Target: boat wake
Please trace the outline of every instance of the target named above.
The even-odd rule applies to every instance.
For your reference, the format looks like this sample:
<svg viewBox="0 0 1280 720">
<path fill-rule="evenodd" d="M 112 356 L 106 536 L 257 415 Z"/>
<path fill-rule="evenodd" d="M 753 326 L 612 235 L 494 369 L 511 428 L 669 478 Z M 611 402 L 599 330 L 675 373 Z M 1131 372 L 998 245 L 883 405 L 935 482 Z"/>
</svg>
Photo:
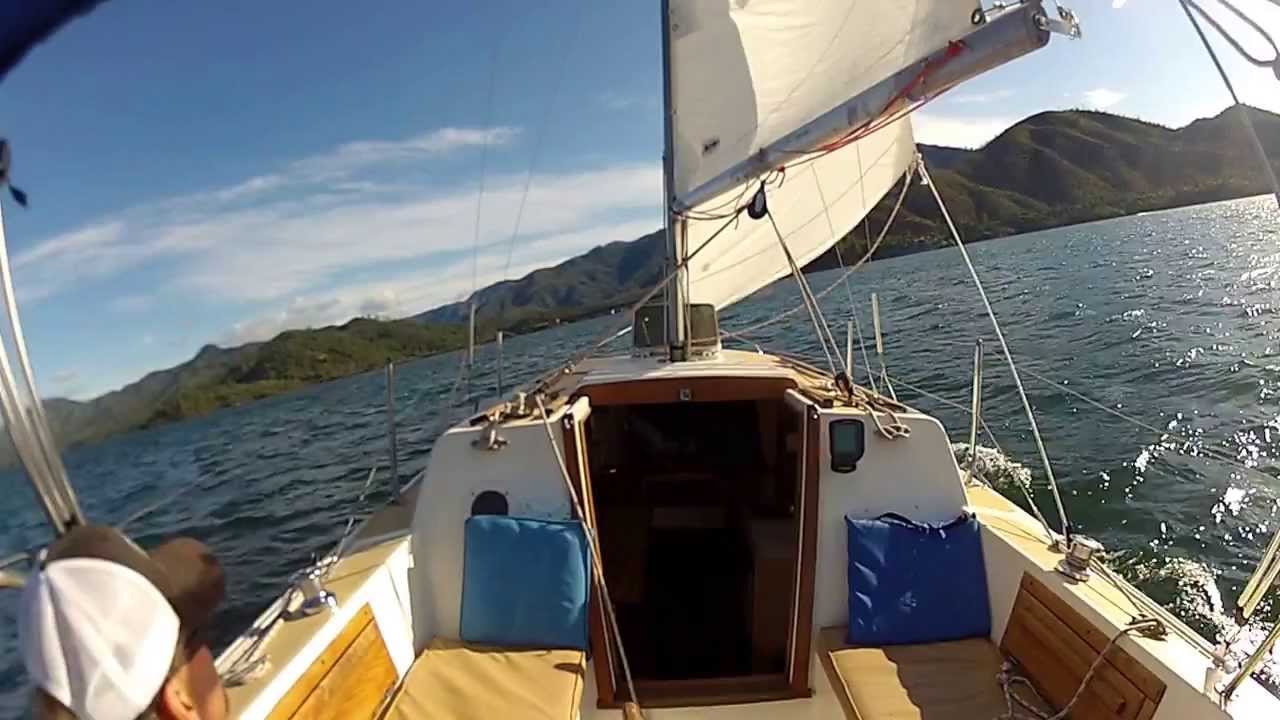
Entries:
<svg viewBox="0 0 1280 720">
<path fill-rule="evenodd" d="M 1192 559 L 1180 557 L 1129 557 L 1121 554 L 1109 559 L 1109 563 L 1132 583 L 1153 597 L 1168 598 L 1163 604 L 1186 623 L 1215 645 L 1234 638 L 1228 658 L 1238 667 L 1255 651 L 1266 637 L 1269 625 L 1263 618 L 1269 615 L 1264 606 L 1243 629 L 1233 618 L 1219 588 L 1217 575 L 1208 565 Z M 1255 672 L 1255 677 L 1274 693 L 1280 694 L 1280 663 L 1274 654 Z"/>
<path fill-rule="evenodd" d="M 1233 617 L 1219 587 L 1216 573 L 1205 563 L 1185 557 L 1155 557 L 1137 552 L 1119 552 L 1108 557 L 1108 564 L 1138 588 L 1159 601 L 1185 623 L 1215 645 L 1233 639 L 1229 657 L 1238 667 L 1265 639 L 1270 625 L 1262 619 L 1272 615 L 1264 605 L 1253 620 L 1242 629 Z M 995 449 L 978 446 L 973 471 L 975 480 L 999 490 L 1020 486 L 1030 489 L 1032 476 L 1029 469 Z M 1273 654 L 1254 676 L 1274 693 L 1280 694 L 1280 658 Z M 952 449 L 957 463 L 963 470 L 969 467 L 970 449 L 967 443 L 952 443 Z M 1147 448 L 1135 464 L 1141 470 L 1150 459 L 1152 448 Z"/>
<path fill-rule="evenodd" d="M 1020 486 L 1030 489 L 1032 477 L 1029 469 L 995 449 L 978 445 L 973 470 L 974 480 L 984 483 L 998 490 Z M 970 446 L 966 443 L 952 443 L 951 447 L 957 463 L 963 469 L 968 469 L 970 462 Z"/>
</svg>

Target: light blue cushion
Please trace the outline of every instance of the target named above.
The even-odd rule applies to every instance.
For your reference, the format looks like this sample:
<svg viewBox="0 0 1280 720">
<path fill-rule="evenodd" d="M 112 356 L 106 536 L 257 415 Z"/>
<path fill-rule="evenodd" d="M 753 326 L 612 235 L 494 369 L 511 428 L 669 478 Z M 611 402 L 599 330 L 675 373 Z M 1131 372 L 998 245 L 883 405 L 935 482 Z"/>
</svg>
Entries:
<svg viewBox="0 0 1280 720">
<path fill-rule="evenodd" d="M 849 620 L 847 642 L 852 645 L 875 646 L 936 642 L 991 635 L 991 618 L 978 519 L 967 514 L 946 525 L 923 525 L 891 513 L 874 520 L 846 518 L 848 537 L 848 604 Z"/>
<path fill-rule="evenodd" d="M 589 549 L 581 523 L 574 521 L 554 521 L 489 515 L 470 517 L 465 524 L 465 552 L 460 635 L 465 642 L 510 647 L 587 649 L 587 611 L 591 570 Z"/>
</svg>

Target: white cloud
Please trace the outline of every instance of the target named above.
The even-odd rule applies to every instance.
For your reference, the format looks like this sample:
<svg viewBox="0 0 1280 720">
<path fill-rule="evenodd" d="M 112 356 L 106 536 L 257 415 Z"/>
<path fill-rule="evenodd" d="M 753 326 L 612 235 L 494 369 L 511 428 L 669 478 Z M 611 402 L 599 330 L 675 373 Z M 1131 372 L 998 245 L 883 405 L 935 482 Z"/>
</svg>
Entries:
<svg viewBox="0 0 1280 720">
<path fill-rule="evenodd" d="M 73 385 L 79 381 L 80 377 L 78 371 L 72 370 L 63 370 L 53 374 L 51 379 L 54 384 L 61 386 Z"/>
<path fill-rule="evenodd" d="M 423 193 L 386 199 L 361 194 L 322 206 L 296 209 L 289 205 L 275 205 L 208 217 L 195 222 L 166 226 L 150 238 L 157 253 L 199 255 L 199 262 L 188 262 L 173 282 L 185 288 L 228 300 L 261 301 L 290 296 L 340 278 L 347 271 L 376 264 L 420 260 L 435 253 L 469 251 L 474 245 L 476 190 L 466 187 L 442 193 Z M 656 224 L 661 173 L 652 165 L 626 165 L 565 175 L 538 177 L 532 184 L 522 223 L 523 239 L 605 222 L 604 214 L 619 211 L 651 210 Z M 508 243 L 523 186 L 522 176 L 491 178 L 484 199 L 480 231 L 480 248 Z"/>
<path fill-rule="evenodd" d="M 945 97 L 947 102 L 961 104 L 981 104 L 999 101 L 1012 97 L 1015 92 L 1011 89 L 1003 89 L 984 93 L 973 93 L 950 96 Z"/>
<path fill-rule="evenodd" d="M 476 191 L 468 182 L 445 189 L 422 183 L 394 183 L 360 176 L 338 183 L 314 183 L 314 172 L 352 174 L 397 162 L 415 153 L 437 153 L 482 141 L 507 142 L 515 132 L 501 127 L 491 131 L 446 129 L 398 142 L 368 141 L 343 145 L 333 153 L 296 162 L 280 173 L 258 177 L 230 186 L 137 208 L 42 242 L 14 258 L 25 301 L 37 300 L 68 288 L 81 281 L 115 275 L 145 265 L 165 265 L 168 287 L 196 290 L 215 298 L 246 301 L 271 300 L 304 292 L 313 286 L 328 284 L 345 272 L 382 263 L 421 259 L 433 253 L 470 248 L 475 235 Z M 661 173 L 656 166 L 628 164 L 533 178 L 522 223 L 522 238 L 599 223 L 602 215 L 618 211 L 657 211 Z M 482 210 L 480 240 L 482 246 L 508 239 L 526 179 L 521 174 L 489 177 Z M 111 304 L 117 310 L 138 310 L 146 305 L 141 297 L 121 297 Z"/>
<path fill-rule="evenodd" d="M 284 329 L 337 323 L 358 315 L 405 316 L 463 297 L 472 290 L 472 255 L 477 256 L 475 287 L 503 278 L 512 231 L 526 183 L 523 173 L 489 174 L 476 243 L 477 192 L 473 180 L 436 185 L 413 159 L 488 143 L 499 145 L 514 141 L 519 131 L 510 128 L 437 130 L 400 141 L 359 141 L 230 185 L 132 208 L 37 244 L 14 259 L 24 300 L 33 301 L 93 281 L 110 280 L 122 293 L 105 304 L 111 311 L 135 313 L 177 302 L 251 308 L 223 340 L 236 342 L 267 338 Z M 660 225 L 661 169 L 655 164 L 622 163 L 533 177 L 507 278 L 610 241 L 632 239 Z M 148 280 L 142 291 L 127 278 L 130 272 L 145 272 Z"/>
<path fill-rule="evenodd" d="M 941 115 L 925 112 L 917 112 L 912 115 L 913 132 L 916 140 L 921 143 L 964 148 L 978 148 L 985 144 L 1013 124 L 1015 118 L 999 116 L 968 117 Z"/>
<path fill-rule="evenodd" d="M 1119 9 L 1124 7 L 1126 3 L 1126 0 L 1112 0 L 1112 9 Z"/>
<path fill-rule="evenodd" d="M 1125 93 L 1106 88 L 1096 88 L 1083 92 L 1082 98 L 1085 107 L 1100 110 L 1106 109 L 1120 102 L 1127 96 Z"/>
<path fill-rule="evenodd" d="M 490 145 L 507 145 L 514 141 L 520 133 L 519 128 L 505 127 L 488 128 L 441 128 L 399 141 L 369 140 L 351 142 L 339 146 L 330 154 L 316 156 L 294 163 L 291 171 L 320 179 L 345 175 L 358 169 L 380 164 L 421 160 L 425 157 L 447 153 L 471 147 Z"/>
<path fill-rule="evenodd" d="M 154 297 L 144 294 L 132 294 L 117 297 L 108 302 L 108 306 L 113 310 L 124 313 L 135 313 L 144 311 L 152 307 L 154 303 Z"/>
<path fill-rule="evenodd" d="M 464 299 L 474 290 L 471 279 L 472 257 L 467 255 L 449 264 L 434 268 L 426 282 L 421 274 L 410 272 L 373 282 L 343 284 L 324 291 L 298 296 L 235 324 L 218 342 L 228 344 L 268 340 L 284 330 L 338 324 L 356 316 L 406 317 L 436 306 Z M 652 218 L 590 226 L 584 229 L 547 236 L 532 242 L 523 242 L 514 247 L 508 269 L 506 245 L 490 246 L 476 258 L 477 276 L 475 287 L 483 287 L 502 280 L 516 278 L 599 245 L 619 240 L 632 240 L 655 229 L 658 222 Z"/>
<path fill-rule="evenodd" d="M 85 384 L 80 373 L 74 369 L 66 369 L 53 373 L 48 379 L 49 383 L 41 382 L 41 396 L 58 397 L 76 399 L 85 399 Z"/>
<path fill-rule="evenodd" d="M 606 91 L 597 96 L 597 101 L 608 110 L 619 111 L 642 107 L 652 106 L 656 102 L 654 98 L 631 94 L 625 94 L 614 91 Z"/>
</svg>

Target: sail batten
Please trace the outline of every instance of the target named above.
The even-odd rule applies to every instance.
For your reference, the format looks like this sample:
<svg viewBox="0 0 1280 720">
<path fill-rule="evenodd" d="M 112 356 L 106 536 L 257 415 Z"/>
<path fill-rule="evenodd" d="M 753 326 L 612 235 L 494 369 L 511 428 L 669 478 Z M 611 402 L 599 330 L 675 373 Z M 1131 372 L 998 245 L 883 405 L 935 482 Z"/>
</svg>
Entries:
<svg viewBox="0 0 1280 720">
<path fill-rule="evenodd" d="M 753 193 L 760 180 L 785 167 L 785 182 L 766 190 L 778 231 L 799 264 L 815 260 L 858 224 L 903 174 L 916 155 L 907 112 L 918 102 L 1043 45 L 1049 41 L 1039 0 L 993 15 L 983 13 L 975 0 L 672 0 L 669 15 L 672 178 L 668 197 L 672 210 L 686 216 L 685 247 L 697 247 L 723 224 L 704 219 L 720 216 Z M 687 301 L 724 307 L 788 273 L 790 268 L 770 222 L 742 221 L 688 266 Z"/>
</svg>

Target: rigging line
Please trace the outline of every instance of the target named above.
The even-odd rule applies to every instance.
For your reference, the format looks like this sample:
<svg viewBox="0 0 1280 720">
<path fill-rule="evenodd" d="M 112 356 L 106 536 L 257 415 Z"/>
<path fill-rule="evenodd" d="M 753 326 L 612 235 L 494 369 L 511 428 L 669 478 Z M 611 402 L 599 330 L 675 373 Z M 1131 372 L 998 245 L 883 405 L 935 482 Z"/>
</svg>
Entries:
<svg viewBox="0 0 1280 720">
<path fill-rule="evenodd" d="M 789 265 L 792 273 L 799 285 L 802 298 L 814 327 L 817 338 L 829 365 L 833 377 L 837 375 L 837 370 L 831 352 L 823 335 L 823 326 L 819 319 L 819 313 L 813 308 L 817 301 L 811 300 L 811 294 L 807 290 L 802 271 L 798 267 L 790 251 L 771 211 L 766 210 L 765 214 L 768 218 Z"/>
<path fill-rule="evenodd" d="M 506 281 L 511 263 L 515 242 L 519 234 L 534 171 L 541 154 L 551 117 L 562 86 L 569 57 L 579 34 L 586 8 L 584 4 L 576 15 L 565 45 L 564 55 L 560 64 L 560 72 L 556 75 L 552 89 L 544 109 L 544 114 L 535 139 L 515 219 L 511 237 L 509 241 L 503 270 L 502 279 Z"/>
<path fill-rule="evenodd" d="M 1247 106 L 1242 105 L 1231 81 L 1206 35 L 1193 13 L 1189 4 L 1192 0 L 1179 0 L 1179 3 L 1213 63 L 1241 116 L 1251 139 L 1254 150 L 1263 166 L 1278 204 L 1280 206 L 1280 184 L 1255 128 Z"/>
<path fill-rule="evenodd" d="M 1271 60 L 1264 60 L 1256 58 L 1248 51 L 1214 18 L 1207 12 L 1194 0 L 1182 0 L 1184 5 L 1188 5 L 1193 9 L 1207 22 L 1235 49 L 1238 54 L 1251 63 L 1259 67 L 1273 68 L 1280 59 L 1280 49 L 1270 34 L 1255 21 L 1227 0 L 1218 0 L 1218 3 L 1226 8 L 1239 19 L 1249 26 L 1270 45 L 1275 55 Z"/>
<path fill-rule="evenodd" d="M 923 156 L 917 154 L 917 165 L 922 179 L 928 186 L 944 219 L 979 294 L 1011 373 L 1049 482 L 1067 545 L 1069 546 L 1073 534 L 1052 469 L 1029 399 L 1024 388 L 1013 357 L 988 297 L 951 216 L 935 184 L 930 177 Z"/>
<path fill-rule="evenodd" d="M 583 526 L 593 560 L 592 564 L 593 576 L 600 589 L 604 607 L 610 623 L 612 634 L 616 642 L 631 702 L 639 708 L 639 700 L 613 603 L 604 576 L 602 557 L 598 546 L 595 528 L 580 499 L 578 490 L 570 472 L 563 452 L 554 435 L 551 418 L 542 397 L 539 393 L 534 398 L 541 415 L 544 429 L 575 510 Z M 573 417 L 571 408 L 566 407 L 562 417 L 568 419 Z"/>
<path fill-rule="evenodd" d="M 480 234 L 483 200 L 486 188 L 487 165 L 494 100 L 496 85 L 497 64 L 507 31 L 511 24 L 509 21 L 495 39 L 490 58 L 486 100 L 485 121 L 482 127 L 483 138 L 480 163 L 480 173 L 476 206 L 476 215 L 474 224 L 471 291 L 472 295 L 476 292 L 478 279 L 478 261 L 480 242 Z"/>
<path fill-rule="evenodd" d="M 834 247 L 837 259 L 841 269 L 843 282 L 850 308 L 850 315 L 853 321 L 869 382 L 873 390 L 879 390 L 876 386 L 874 376 L 872 372 L 864 336 L 861 329 L 859 317 L 859 308 L 853 297 L 847 278 L 846 269 L 838 243 Z M 868 240 L 870 239 L 868 228 Z"/>
<path fill-rule="evenodd" d="M 1196 438 L 1167 429 L 1161 429 L 1107 406 L 1039 373 L 1024 366 L 1023 371 L 1030 376 L 1087 404 L 1138 427 L 1160 435 L 1172 437 L 1189 444 L 1196 444 Z M 1220 449 L 1210 446 L 1202 446 L 1200 452 L 1213 459 L 1240 470 L 1258 475 L 1272 481 L 1274 477 L 1257 468 L 1251 467 L 1241 462 L 1235 457 Z"/>
<path fill-rule="evenodd" d="M 815 171 L 812 175 L 829 229 L 830 234 L 834 241 L 832 247 L 835 252 L 840 268 L 844 271 L 844 264 L 838 247 L 843 237 L 837 234 L 831 218 L 829 207 L 822 189 L 819 174 Z M 833 338 L 824 316 L 823 323 L 832 346 L 833 350 L 836 350 L 838 355 L 838 345 Z M 853 374 L 852 359 L 848 358 L 848 365 L 845 369 L 849 382 L 853 383 Z M 846 282 L 845 286 L 849 301 L 851 314 L 853 310 L 853 298 Z M 865 191 L 859 182 L 859 187 L 865 197 Z"/>
<path fill-rule="evenodd" d="M 1053 388 L 1071 396 L 1093 407 L 1139 428 L 1144 429 L 1162 437 L 1171 437 L 1190 445 L 1198 443 L 1196 438 L 1170 429 L 1157 427 L 1133 416 L 1114 409 L 1038 372 L 1024 362 L 1020 367 L 1023 373 Z M 1215 446 L 1206 445 L 1199 448 L 1197 452 L 1206 457 L 1247 473 L 1252 473 L 1268 480 L 1275 480 L 1273 476 L 1255 467 L 1249 466 L 1230 453 Z M 960 347 L 963 343 L 957 343 L 946 343 Z"/>
<path fill-rule="evenodd" d="M 619 331 L 627 324 L 626 318 L 634 317 L 635 312 L 666 287 L 673 277 L 726 230 L 737 222 L 738 215 L 745 210 L 745 206 L 740 208 L 713 233 L 682 260 L 669 270 L 665 276 L 630 306 L 622 322 L 611 325 L 588 350 L 574 357 L 567 363 L 558 367 L 571 367 L 591 356 L 602 347 L 623 334 Z M 545 388 L 561 374 L 559 369 L 533 383 L 534 392 Z"/>
<path fill-rule="evenodd" d="M 55 533 L 61 534 L 68 524 L 83 524 L 83 515 L 51 435 L 41 401 L 35 387 L 17 308 L 4 230 L 3 209 L 0 205 L 0 291 L 12 334 L 10 340 L 15 347 L 21 367 L 26 374 L 24 384 L 33 404 L 29 409 L 22 401 L 6 347 L 0 341 L 0 405 L 8 431 L 34 489 L 40 499 Z"/>
<path fill-rule="evenodd" d="M 821 299 L 833 291 L 853 272 L 870 260 L 885 238 L 905 200 L 915 169 L 914 161 L 908 168 L 904 176 L 902 189 L 894 206 L 884 226 L 881 230 L 875 241 L 864 255 L 853 265 L 849 267 L 841 277 L 826 288 L 815 295 L 815 299 Z M 748 334 L 776 323 L 803 310 L 804 306 L 797 306 L 766 320 L 735 331 L 742 334 Z"/>
<path fill-rule="evenodd" d="M 1051 540 L 1055 537 L 1055 533 L 1040 510 L 1031 492 L 1030 483 L 1025 484 L 1019 481 L 1015 481 L 1034 516 L 1044 529 L 1047 537 Z M 908 383 L 895 376 L 889 376 L 891 382 L 900 385 L 924 396 L 959 410 L 972 416 L 972 409 L 961 404 Z M 1013 460 L 1012 456 L 1007 453 L 998 441 L 983 417 L 979 414 L 978 420 L 991 443 L 998 453 L 1006 458 Z M 976 458 L 976 448 L 970 448 L 969 452 Z"/>
</svg>

